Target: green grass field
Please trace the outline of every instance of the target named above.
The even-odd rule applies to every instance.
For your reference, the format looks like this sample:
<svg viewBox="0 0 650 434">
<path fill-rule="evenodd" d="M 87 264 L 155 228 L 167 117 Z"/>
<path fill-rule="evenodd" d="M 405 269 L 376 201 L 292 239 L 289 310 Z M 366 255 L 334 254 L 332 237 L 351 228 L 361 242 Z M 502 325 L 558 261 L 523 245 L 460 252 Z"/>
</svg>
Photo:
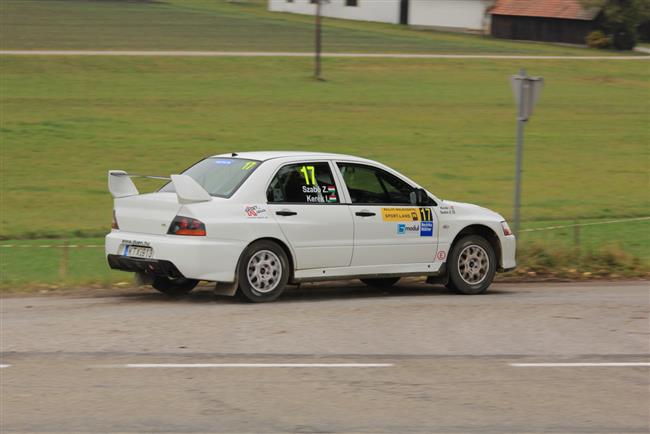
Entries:
<svg viewBox="0 0 650 434">
<path fill-rule="evenodd" d="M 111 49 L 261 51 L 313 51 L 313 17 L 291 14 L 272 13 L 266 10 L 266 0 L 250 0 L 239 2 L 228 2 L 224 0 L 162 0 L 158 1 L 90 0 L 3 0 L 0 4 L 0 48 L 5 49 Z M 332 52 L 404 52 L 530 54 L 604 55 L 616 53 L 555 45 L 507 41 L 484 37 L 438 32 L 413 30 L 394 25 L 326 19 L 324 30 L 325 50 Z"/>
<path fill-rule="evenodd" d="M 108 168 L 159 174 L 175 173 L 208 154 L 238 150 L 281 149 L 319 150 L 357 154 L 382 161 L 413 177 L 440 197 L 483 204 L 507 216 L 511 214 L 515 122 L 513 101 L 507 77 L 521 65 L 546 78 L 546 89 L 526 133 L 523 216 L 527 220 L 628 217 L 650 215 L 648 199 L 648 63 L 636 61 L 598 62 L 594 61 L 414 60 L 328 59 L 325 64 L 327 83 L 309 80 L 310 64 L 307 59 L 84 58 L 4 57 L 0 65 L 1 131 L 3 149 L 2 218 L 1 237 L 14 238 L 103 233 L 110 219 L 111 199 L 105 187 Z"/>
<path fill-rule="evenodd" d="M 0 56 L 0 236 L 5 244 L 56 244 L 62 241 L 39 238 L 99 237 L 109 229 L 112 204 L 105 182 L 108 168 L 165 175 L 177 172 L 206 155 L 237 150 L 297 149 L 350 153 L 380 160 L 417 180 L 440 197 L 482 204 L 510 218 L 514 164 L 515 113 L 508 77 L 522 67 L 547 81 L 542 97 L 526 133 L 522 214 L 526 228 L 650 215 L 650 102 L 649 61 L 325 59 L 325 83 L 311 80 L 311 60 L 306 58 L 181 58 Z M 155 2 L 6 0 L 0 3 L 0 43 L 3 48 L 49 48 L 309 50 L 310 17 L 267 13 L 259 2 L 241 5 L 193 0 Z M 594 52 L 573 48 L 502 41 L 472 36 L 406 30 L 396 26 L 328 20 L 328 51 L 399 51 L 569 54 Z M 108 272 L 100 248 L 72 249 L 61 275 L 61 248 L 0 248 L 0 284 L 116 282 L 125 276 Z M 647 221 L 583 227 L 580 233 L 580 257 L 595 251 L 621 251 L 650 263 L 650 225 Z M 522 247 L 539 243 L 574 255 L 574 229 L 523 233 Z M 86 238 L 71 243 L 98 244 L 102 239 Z M 157 183 L 144 183 L 141 190 L 154 189 Z"/>
</svg>

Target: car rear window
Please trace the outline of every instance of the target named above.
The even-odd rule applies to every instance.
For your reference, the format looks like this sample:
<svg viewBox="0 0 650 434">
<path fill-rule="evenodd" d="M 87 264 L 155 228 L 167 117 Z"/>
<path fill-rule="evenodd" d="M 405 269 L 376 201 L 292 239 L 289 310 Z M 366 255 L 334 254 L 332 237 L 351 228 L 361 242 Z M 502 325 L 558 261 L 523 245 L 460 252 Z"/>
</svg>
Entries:
<svg viewBox="0 0 650 434">
<path fill-rule="evenodd" d="M 260 161 L 245 159 L 212 157 L 201 161 L 183 172 L 183 174 L 191 177 L 205 189 L 210 195 L 220 197 L 230 197 L 244 182 L 259 165 Z M 168 183 L 159 190 L 162 192 L 176 192 L 172 183 Z"/>
</svg>

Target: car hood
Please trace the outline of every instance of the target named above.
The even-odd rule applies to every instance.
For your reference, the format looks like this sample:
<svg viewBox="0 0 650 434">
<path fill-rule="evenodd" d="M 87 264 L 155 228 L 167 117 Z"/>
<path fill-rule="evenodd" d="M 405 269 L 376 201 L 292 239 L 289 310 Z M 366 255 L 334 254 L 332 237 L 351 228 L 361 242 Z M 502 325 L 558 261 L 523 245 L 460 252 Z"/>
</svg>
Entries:
<svg viewBox="0 0 650 434">
<path fill-rule="evenodd" d="M 442 200 L 438 207 L 442 215 L 447 214 L 466 215 L 478 216 L 499 221 L 504 221 L 505 219 L 498 213 L 486 208 L 473 204 L 446 200 Z"/>
</svg>

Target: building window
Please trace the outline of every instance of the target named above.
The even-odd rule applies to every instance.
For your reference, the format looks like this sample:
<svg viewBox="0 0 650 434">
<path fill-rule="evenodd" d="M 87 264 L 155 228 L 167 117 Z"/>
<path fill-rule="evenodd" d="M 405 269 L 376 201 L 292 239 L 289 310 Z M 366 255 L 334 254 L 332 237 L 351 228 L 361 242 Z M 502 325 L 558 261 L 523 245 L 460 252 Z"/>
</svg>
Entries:
<svg viewBox="0 0 650 434">
<path fill-rule="evenodd" d="M 351 6 L 355 7 L 358 6 L 358 0 L 346 0 L 345 5 L 347 6 Z"/>
</svg>

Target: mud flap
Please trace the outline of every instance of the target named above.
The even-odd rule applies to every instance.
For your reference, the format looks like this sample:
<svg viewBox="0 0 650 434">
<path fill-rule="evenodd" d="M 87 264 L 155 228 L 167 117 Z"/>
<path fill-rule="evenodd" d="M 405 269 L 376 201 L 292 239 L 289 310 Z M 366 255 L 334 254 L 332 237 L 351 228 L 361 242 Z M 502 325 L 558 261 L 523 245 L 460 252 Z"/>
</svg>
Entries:
<svg viewBox="0 0 650 434">
<path fill-rule="evenodd" d="M 238 282 L 237 280 L 234 282 L 216 282 L 214 292 L 218 295 L 233 296 L 236 294 L 238 287 Z"/>
<path fill-rule="evenodd" d="M 439 274 L 435 276 L 431 276 L 427 277 L 426 282 L 428 284 L 439 284 L 446 285 L 449 281 L 449 274 L 447 271 L 446 263 L 443 263 L 439 271 Z"/>
</svg>

